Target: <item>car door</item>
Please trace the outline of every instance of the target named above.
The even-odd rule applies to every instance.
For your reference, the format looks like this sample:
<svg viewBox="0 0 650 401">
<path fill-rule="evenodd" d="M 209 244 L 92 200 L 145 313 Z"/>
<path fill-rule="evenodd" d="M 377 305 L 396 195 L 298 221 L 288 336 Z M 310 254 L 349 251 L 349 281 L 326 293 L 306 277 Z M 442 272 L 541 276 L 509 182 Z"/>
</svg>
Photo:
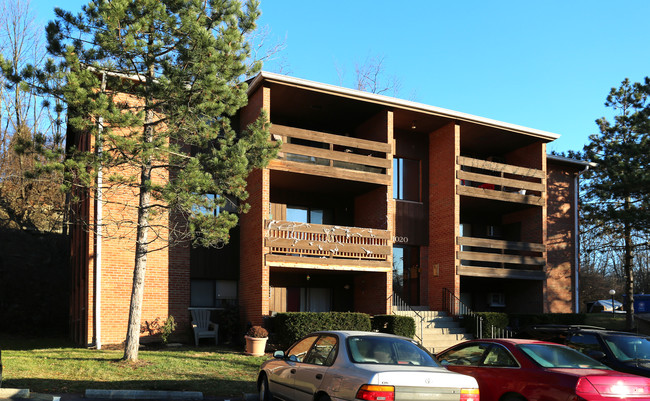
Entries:
<svg viewBox="0 0 650 401">
<path fill-rule="evenodd" d="M 519 367 L 515 360 L 504 347 L 497 345 L 501 348 L 495 348 L 493 344 L 480 342 L 474 342 L 460 345 L 439 355 L 438 358 L 443 366 L 455 372 L 468 375 L 474 377 L 478 382 L 481 394 L 481 401 L 498 401 L 501 394 L 503 394 L 503 389 L 507 384 L 508 372 L 502 369 L 509 367 Z M 498 360 L 500 356 L 502 363 Z"/>
<path fill-rule="evenodd" d="M 318 337 L 316 334 L 305 338 L 292 346 L 286 353 L 284 359 L 275 364 L 269 372 L 269 385 L 271 393 L 277 397 L 286 400 L 295 400 L 296 395 L 295 386 L 295 380 L 296 374 L 303 364 L 302 362 L 306 357 L 311 347 Z"/>
<path fill-rule="evenodd" d="M 336 335 L 321 335 L 314 343 L 305 358 L 298 365 L 294 377 L 295 401 L 313 401 L 314 395 L 322 386 L 327 371 L 334 361 L 334 356 L 336 355 L 338 343 Z M 331 389 L 324 389 L 328 394 L 332 394 Z"/>
</svg>

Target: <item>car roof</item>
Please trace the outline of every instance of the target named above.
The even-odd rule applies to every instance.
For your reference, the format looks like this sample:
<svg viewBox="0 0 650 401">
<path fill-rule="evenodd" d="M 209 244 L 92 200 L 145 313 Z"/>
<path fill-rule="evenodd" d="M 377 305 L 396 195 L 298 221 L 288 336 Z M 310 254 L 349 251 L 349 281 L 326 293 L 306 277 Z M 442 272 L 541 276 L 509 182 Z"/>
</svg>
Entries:
<svg viewBox="0 0 650 401">
<path fill-rule="evenodd" d="M 499 339 L 481 339 L 471 340 L 474 342 L 491 342 L 505 344 L 519 345 L 524 344 L 540 344 L 559 345 L 556 343 L 533 339 L 509 338 L 501 338 Z"/>
<path fill-rule="evenodd" d="M 601 327 L 584 325 L 531 325 L 524 330 L 531 332 L 560 333 L 570 333 L 582 332 L 606 334 L 619 335 L 643 337 L 648 337 L 648 335 L 641 333 L 633 333 L 629 332 L 612 330 Z"/>
<path fill-rule="evenodd" d="M 405 337 L 399 336 L 392 334 L 386 333 L 365 331 L 343 330 L 324 330 L 311 333 L 309 334 L 337 334 L 343 337 L 356 336 L 361 336 L 359 335 L 368 336 L 377 336 L 399 338 L 407 338 Z"/>
</svg>

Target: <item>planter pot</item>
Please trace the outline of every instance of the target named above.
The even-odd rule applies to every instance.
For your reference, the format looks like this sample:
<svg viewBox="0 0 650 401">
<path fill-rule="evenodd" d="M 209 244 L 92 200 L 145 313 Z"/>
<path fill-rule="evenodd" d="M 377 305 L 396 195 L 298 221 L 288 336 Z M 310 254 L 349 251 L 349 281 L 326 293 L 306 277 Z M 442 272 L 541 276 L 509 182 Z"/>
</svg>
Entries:
<svg viewBox="0 0 650 401">
<path fill-rule="evenodd" d="M 268 338 L 257 338 L 245 336 L 246 342 L 246 354 L 253 356 L 263 356 L 265 351 L 266 343 Z"/>
</svg>

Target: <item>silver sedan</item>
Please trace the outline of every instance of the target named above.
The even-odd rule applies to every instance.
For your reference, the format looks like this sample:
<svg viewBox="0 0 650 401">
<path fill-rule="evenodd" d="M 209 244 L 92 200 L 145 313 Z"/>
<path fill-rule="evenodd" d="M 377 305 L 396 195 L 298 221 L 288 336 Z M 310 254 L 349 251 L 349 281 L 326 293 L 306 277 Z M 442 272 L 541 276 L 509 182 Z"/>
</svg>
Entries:
<svg viewBox="0 0 650 401">
<path fill-rule="evenodd" d="M 454 401 L 479 401 L 478 383 L 472 377 L 451 372 L 440 366 L 434 358 L 410 339 L 382 333 L 351 331 L 324 331 L 310 334 L 297 342 L 285 352 L 277 351 L 272 359 L 261 364 L 257 383 L 260 401 L 271 401 L 276 398 L 288 401 L 330 401 L 349 400 L 384 401 L 418 401 L 425 400 Z"/>
</svg>

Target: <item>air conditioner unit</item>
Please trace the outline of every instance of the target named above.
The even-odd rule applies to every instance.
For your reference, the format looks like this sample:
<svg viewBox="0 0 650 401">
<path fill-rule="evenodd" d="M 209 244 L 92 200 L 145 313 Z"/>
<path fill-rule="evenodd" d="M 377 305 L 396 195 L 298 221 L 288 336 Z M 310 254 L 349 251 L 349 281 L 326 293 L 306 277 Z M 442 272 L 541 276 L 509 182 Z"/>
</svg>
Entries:
<svg viewBox="0 0 650 401">
<path fill-rule="evenodd" d="M 505 301 L 505 294 L 503 293 L 498 293 L 494 292 L 496 293 L 489 293 L 488 296 L 488 303 L 490 307 L 504 307 L 506 306 Z"/>
</svg>

